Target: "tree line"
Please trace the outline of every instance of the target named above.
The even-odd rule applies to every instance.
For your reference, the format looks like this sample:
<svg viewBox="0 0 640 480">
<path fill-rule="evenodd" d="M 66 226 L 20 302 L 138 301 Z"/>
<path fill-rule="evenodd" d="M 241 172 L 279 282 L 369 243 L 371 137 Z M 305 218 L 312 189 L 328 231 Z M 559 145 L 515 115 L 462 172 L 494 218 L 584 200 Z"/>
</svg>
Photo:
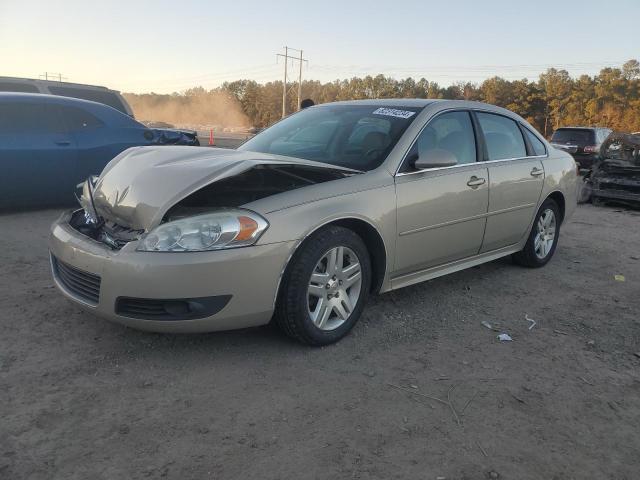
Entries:
<svg viewBox="0 0 640 480">
<path fill-rule="evenodd" d="M 519 114 L 547 137 L 559 126 L 602 126 L 625 132 L 640 131 L 640 63 L 636 60 L 630 60 L 619 68 L 604 68 L 595 76 L 583 75 L 573 79 L 566 70 L 550 68 L 534 81 L 526 79 L 510 81 L 497 76 L 488 79 L 479 84 L 468 82 L 461 82 L 445 87 L 424 78 L 417 80 L 410 78 L 398 80 L 384 75 L 357 77 L 325 83 L 313 80 L 303 81 L 302 88 L 303 98 L 311 98 L 316 104 L 353 99 L 416 98 L 477 100 L 504 107 Z M 225 83 L 217 89 L 207 91 L 200 87 L 170 96 L 184 102 L 184 98 L 214 96 L 223 96 L 235 103 L 247 118 L 249 123 L 257 127 L 264 127 L 272 124 L 281 118 L 282 108 L 282 81 L 277 81 L 260 84 L 253 80 L 244 79 Z M 291 92 L 288 96 L 287 113 L 297 111 L 297 84 L 286 85 Z"/>
</svg>

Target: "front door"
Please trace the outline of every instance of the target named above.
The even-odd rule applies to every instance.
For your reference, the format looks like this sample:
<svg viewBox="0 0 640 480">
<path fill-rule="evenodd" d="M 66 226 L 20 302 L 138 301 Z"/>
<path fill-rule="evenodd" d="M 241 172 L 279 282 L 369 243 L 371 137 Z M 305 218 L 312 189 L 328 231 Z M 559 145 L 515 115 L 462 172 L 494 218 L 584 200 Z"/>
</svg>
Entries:
<svg viewBox="0 0 640 480">
<path fill-rule="evenodd" d="M 487 165 L 477 162 L 475 135 L 470 115 L 468 111 L 454 111 L 440 114 L 430 121 L 420 134 L 406 158 L 407 163 L 432 149 L 445 150 L 453 154 L 457 162 L 455 166 L 416 171 L 409 165 L 403 165 L 396 179 L 397 211 L 397 231 L 396 260 L 393 276 L 397 278 L 409 274 L 478 254 L 484 234 L 489 196 Z"/>
</svg>

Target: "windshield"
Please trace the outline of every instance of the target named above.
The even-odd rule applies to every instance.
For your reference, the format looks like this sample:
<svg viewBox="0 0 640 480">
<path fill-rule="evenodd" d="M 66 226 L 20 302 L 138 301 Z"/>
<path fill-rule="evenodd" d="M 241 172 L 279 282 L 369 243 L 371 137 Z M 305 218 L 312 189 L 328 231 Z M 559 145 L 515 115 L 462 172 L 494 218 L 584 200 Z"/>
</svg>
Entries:
<svg viewBox="0 0 640 480">
<path fill-rule="evenodd" d="M 595 143 L 595 135 L 593 130 L 585 129 L 559 129 L 554 132 L 551 140 L 552 142 L 561 143 L 573 143 L 583 145 Z"/>
<path fill-rule="evenodd" d="M 239 147 L 242 150 L 296 157 L 364 171 L 368 171 L 380 166 L 406 129 L 415 118 L 422 107 L 386 107 L 379 105 L 323 105 L 303 110 L 279 122 Z"/>
</svg>

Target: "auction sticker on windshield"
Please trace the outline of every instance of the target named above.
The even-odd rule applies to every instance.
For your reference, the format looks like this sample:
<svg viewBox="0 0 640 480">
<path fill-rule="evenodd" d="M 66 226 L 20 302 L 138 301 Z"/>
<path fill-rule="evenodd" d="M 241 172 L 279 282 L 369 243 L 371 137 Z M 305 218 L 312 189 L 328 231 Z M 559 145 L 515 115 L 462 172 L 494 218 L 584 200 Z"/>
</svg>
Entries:
<svg viewBox="0 0 640 480">
<path fill-rule="evenodd" d="M 408 119 L 416 113 L 416 112 L 403 110 L 388 108 L 381 107 L 372 112 L 374 114 L 389 116 L 400 118 Z"/>
</svg>

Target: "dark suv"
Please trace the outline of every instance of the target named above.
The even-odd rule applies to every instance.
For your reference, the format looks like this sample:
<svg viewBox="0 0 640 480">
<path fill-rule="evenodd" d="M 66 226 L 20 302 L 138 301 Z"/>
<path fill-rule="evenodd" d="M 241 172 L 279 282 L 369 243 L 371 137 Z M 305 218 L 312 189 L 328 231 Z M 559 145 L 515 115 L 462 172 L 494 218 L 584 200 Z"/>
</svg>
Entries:
<svg viewBox="0 0 640 480">
<path fill-rule="evenodd" d="M 581 169 L 591 169 L 595 158 L 597 158 L 600 148 L 602 144 L 612 131 L 611 129 L 599 127 L 564 127 L 556 130 L 551 139 L 551 144 L 555 147 L 563 150 L 571 154 Z"/>
</svg>

